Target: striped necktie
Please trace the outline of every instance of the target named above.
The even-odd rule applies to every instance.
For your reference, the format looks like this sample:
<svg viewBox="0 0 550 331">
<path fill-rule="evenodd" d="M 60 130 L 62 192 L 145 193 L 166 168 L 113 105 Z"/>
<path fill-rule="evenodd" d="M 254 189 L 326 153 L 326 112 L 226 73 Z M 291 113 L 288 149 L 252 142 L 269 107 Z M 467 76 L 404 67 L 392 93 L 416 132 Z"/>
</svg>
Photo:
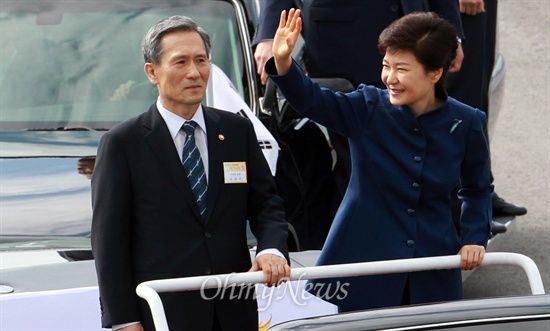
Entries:
<svg viewBox="0 0 550 331">
<path fill-rule="evenodd" d="M 204 216 L 207 204 L 206 202 L 207 192 L 207 182 L 203 163 L 198 149 L 195 142 L 195 128 L 197 123 L 193 121 L 186 121 L 181 128 L 186 132 L 186 137 L 183 149 L 182 158 L 183 165 L 188 179 L 192 189 L 195 195 L 201 216 Z"/>
</svg>

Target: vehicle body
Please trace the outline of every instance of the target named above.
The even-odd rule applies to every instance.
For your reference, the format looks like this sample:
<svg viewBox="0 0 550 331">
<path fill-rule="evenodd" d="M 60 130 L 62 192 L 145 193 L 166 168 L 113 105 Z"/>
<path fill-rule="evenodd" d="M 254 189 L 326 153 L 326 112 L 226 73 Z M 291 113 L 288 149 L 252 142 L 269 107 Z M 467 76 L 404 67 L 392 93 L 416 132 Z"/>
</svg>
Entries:
<svg viewBox="0 0 550 331">
<path fill-rule="evenodd" d="M 212 38 L 212 61 L 232 83 L 228 91 L 235 91 L 252 114 L 260 115 L 260 97 L 263 93 L 256 76 L 250 43 L 250 37 L 257 22 L 259 0 L 112 0 L 108 1 L 18 0 L 3 0 L 0 9 L 0 133 L 0 291 L 1 329 L 57 330 L 63 325 L 71 325 L 70 329 L 100 329 L 97 281 L 90 246 L 91 207 L 90 184 L 99 139 L 110 128 L 122 121 L 145 111 L 156 99 L 156 90 L 145 77 L 140 47 L 141 39 L 151 25 L 163 17 L 178 14 L 190 16 L 208 31 Z M 305 262 L 301 260 L 305 254 L 293 254 L 292 266 L 313 266 L 318 252 L 304 252 L 308 256 Z M 205 102 L 209 106 L 221 105 L 215 89 L 209 89 Z M 278 150 L 268 138 L 259 142 L 265 149 Z M 293 250 L 299 250 L 299 239 L 292 235 Z M 261 115 L 262 121 L 272 120 Z M 321 307 L 330 312 L 333 307 Z"/>
<path fill-rule="evenodd" d="M 545 293 L 541 280 L 538 289 L 533 286 L 535 282 L 530 282 L 533 295 L 476 299 L 457 301 L 368 310 L 299 319 L 278 324 L 267 330 L 274 331 L 309 330 L 326 331 L 330 330 L 349 331 L 396 330 L 444 330 L 467 331 L 496 330 L 510 331 L 520 330 L 541 331 L 550 329 L 550 295 Z M 488 253 L 483 265 L 492 264 L 494 256 L 498 258 L 519 254 L 497 253 Z M 541 278 L 538 270 L 531 273 L 528 266 L 524 264 L 522 266 L 532 280 Z M 512 261 L 505 258 L 501 261 L 505 264 Z"/>
<path fill-rule="evenodd" d="M 483 299 L 415 306 L 333 315 L 286 322 L 268 329 L 272 331 L 310 330 L 325 331 L 333 330 L 346 331 L 391 330 L 444 330 L 467 331 L 495 330 L 510 331 L 514 330 L 545 331 L 550 328 L 550 295 L 538 295 L 536 296 L 529 296 Z"/>
</svg>

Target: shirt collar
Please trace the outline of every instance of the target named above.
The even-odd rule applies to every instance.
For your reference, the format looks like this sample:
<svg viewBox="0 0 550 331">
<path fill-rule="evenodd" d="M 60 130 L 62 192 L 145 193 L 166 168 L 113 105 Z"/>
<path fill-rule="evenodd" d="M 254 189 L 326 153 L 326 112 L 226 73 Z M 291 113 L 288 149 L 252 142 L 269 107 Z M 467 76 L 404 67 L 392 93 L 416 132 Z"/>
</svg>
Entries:
<svg viewBox="0 0 550 331">
<path fill-rule="evenodd" d="M 188 120 L 183 118 L 168 110 L 162 105 L 158 97 L 156 104 L 158 110 L 160 114 L 166 123 L 173 140 L 179 132 L 183 124 Z M 206 135 L 206 127 L 205 123 L 203 110 L 202 105 L 199 104 L 199 106 L 193 117 L 190 119 L 196 122 L 197 124 L 204 132 Z"/>
</svg>

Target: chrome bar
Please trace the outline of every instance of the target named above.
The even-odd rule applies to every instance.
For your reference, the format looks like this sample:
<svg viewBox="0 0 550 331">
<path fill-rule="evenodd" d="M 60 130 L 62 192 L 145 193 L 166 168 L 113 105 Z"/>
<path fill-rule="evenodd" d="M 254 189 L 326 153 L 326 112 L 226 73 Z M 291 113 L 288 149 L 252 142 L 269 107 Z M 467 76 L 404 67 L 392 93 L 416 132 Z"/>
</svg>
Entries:
<svg viewBox="0 0 550 331">
<path fill-rule="evenodd" d="M 290 281 L 327 278 L 360 276 L 444 269 L 460 268 L 460 255 L 444 256 L 369 262 L 298 268 L 291 269 Z M 158 293 L 167 292 L 199 290 L 245 284 L 263 284 L 263 271 L 251 272 L 237 273 L 158 280 L 147 281 L 138 285 L 136 289 L 137 294 L 148 302 L 151 309 L 157 331 L 169 331 L 162 303 Z M 481 266 L 498 265 L 509 265 L 521 267 L 527 275 L 531 289 L 533 295 L 545 293 L 540 272 L 532 259 L 522 254 L 512 253 L 497 252 L 493 253 L 486 253 Z"/>
</svg>

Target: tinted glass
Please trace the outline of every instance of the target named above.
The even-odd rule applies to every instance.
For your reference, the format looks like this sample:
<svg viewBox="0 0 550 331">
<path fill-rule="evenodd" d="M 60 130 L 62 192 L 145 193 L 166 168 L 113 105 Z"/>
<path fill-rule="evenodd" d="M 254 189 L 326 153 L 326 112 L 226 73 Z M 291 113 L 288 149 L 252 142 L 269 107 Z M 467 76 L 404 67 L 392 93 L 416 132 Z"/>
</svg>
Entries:
<svg viewBox="0 0 550 331">
<path fill-rule="evenodd" d="M 48 247 L 62 247 L 89 246 L 89 241 L 72 240 L 89 236 L 91 219 L 90 179 L 98 142 L 103 132 L 121 121 L 146 111 L 158 96 L 156 89 L 148 80 L 143 70 L 144 61 L 141 50 L 142 39 L 150 27 L 161 19 L 173 15 L 189 16 L 209 33 L 212 41 L 211 60 L 225 72 L 242 96 L 245 90 L 245 68 L 235 10 L 229 1 L 205 0 L 125 0 L 94 1 L 48 0 L 0 0 L 0 132 L 0 252 L 5 249 L 38 249 Z M 16 243 L 22 241 L 30 241 L 22 245 Z"/>
<path fill-rule="evenodd" d="M 179 1 L 175 4 L 161 1 L 148 2 L 140 1 L 3 1 L 0 10 L 0 130 L 44 130 L 60 128 L 82 130 L 105 130 L 123 120 L 143 112 L 153 103 L 157 95 L 156 88 L 150 84 L 143 71 L 144 62 L 141 51 L 141 41 L 148 29 L 162 18 L 177 14 L 191 17 L 210 34 L 212 41 L 212 62 L 220 66 L 234 83 L 239 92 L 243 95 L 243 56 L 233 8 L 228 2 L 215 1 Z"/>
</svg>

